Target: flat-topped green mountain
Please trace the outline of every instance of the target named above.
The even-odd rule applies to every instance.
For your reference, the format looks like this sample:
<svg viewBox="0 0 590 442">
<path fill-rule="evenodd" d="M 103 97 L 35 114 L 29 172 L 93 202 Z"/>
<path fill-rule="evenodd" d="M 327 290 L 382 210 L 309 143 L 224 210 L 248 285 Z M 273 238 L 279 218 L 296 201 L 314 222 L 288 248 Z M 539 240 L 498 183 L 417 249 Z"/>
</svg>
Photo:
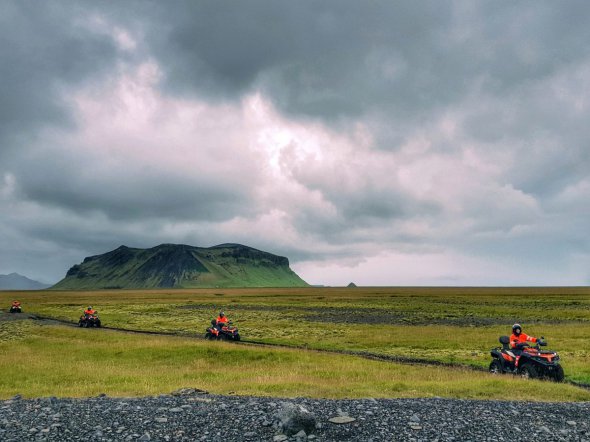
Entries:
<svg viewBox="0 0 590 442">
<path fill-rule="evenodd" d="M 68 270 L 66 277 L 52 287 L 52 289 L 177 288 L 218 287 L 301 287 L 309 285 L 290 269 L 287 258 L 238 244 L 224 244 L 207 248 L 173 244 L 163 244 L 149 249 L 130 248 L 123 246 L 104 254 L 88 257 L 80 264 L 75 265 Z"/>
</svg>

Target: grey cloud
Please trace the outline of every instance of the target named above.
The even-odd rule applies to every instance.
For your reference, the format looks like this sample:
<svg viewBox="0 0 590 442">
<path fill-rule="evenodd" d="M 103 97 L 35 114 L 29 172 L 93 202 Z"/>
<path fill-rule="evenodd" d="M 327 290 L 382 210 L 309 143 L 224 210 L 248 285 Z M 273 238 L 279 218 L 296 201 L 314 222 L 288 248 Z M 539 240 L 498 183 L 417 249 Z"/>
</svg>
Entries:
<svg viewBox="0 0 590 442">
<path fill-rule="evenodd" d="M 166 30 L 147 36 L 151 46 L 166 68 L 169 88 L 185 92 L 192 89 L 201 94 L 214 94 L 218 96 L 239 95 L 256 88 L 264 89 L 283 110 L 303 115 L 319 116 L 329 119 L 343 115 L 356 115 L 396 95 L 400 103 L 416 107 L 426 94 L 409 96 L 413 90 L 439 82 L 431 71 L 432 60 L 429 56 L 450 18 L 450 9 L 438 2 L 420 4 L 403 2 L 392 8 L 389 2 L 360 3 L 356 2 L 306 2 L 282 3 L 259 1 L 240 8 L 233 4 L 192 3 L 190 8 L 168 8 L 160 13 L 170 18 L 164 23 L 175 23 Z M 379 71 L 384 64 L 385 74 L 394 75 L 398 65 L 413 65 L 415 72 L 403 71 L 399 78 L 392 80 Z M 450 89 L 442 87 L 438 95 Z M 403 85 L 410 80 L 414 87 Z M 416 60 L 423 64 L 418 68 Z"/>
<path fill-rule="evenodd" d="M 566 7 L 547 2 L 537 2 L 534 8 L 523 2 L 498 4 L 494 2 L 395 2 L 291 2 L 255 1 L 242 5 L 220 2 L 177 2 L 173 8 L 166 4 L 152 2 L 145 34 L 149 45 L 167 71 L 167 88 L 184 94 L 192 90 L 202 95 L 231 98 L 261 87 L 285 111 L 302 116 L 315 116 L 329 120 L 344 116 L 358 116 L 368 112 L 384 110 L 398 118 L 427 118 L 433 110 L 444 108 L 460 100 L 476 88 L 482 88 L 494 94 L 508 94 L 531 81 L 549 76 L 566 65 L 588 55 L 587 45 L 580 44 L 590 37 L 588 27 L 575 24 L 587 22 L 590 8 L 585 2 L 568 2 Z"/>
<path fill-rule="evenodd" d="M 32 139 L 40 127 L 52 125 L 70 125 L 74 122 L 62 97 L 64 91 L 111 68 L 117 54 L 114 43 L 106 36 L 88 32 L 75 25 L 75 19 L 86 17 L 82 4 L 63 2 L 36 2 L 26 1 L 5 1 L 0 3 L 0 89 L 0 157 L 10 150 L 16 149 L 23 143 Z"/>
<path fill-rule="evenodd" d="M 130 220 L 148 218 L 200 221 L 218 221 L 230 219 L 238 213 L 247 215 L 253 207 L 251 186 L 256 186 L 254 177 L 245 169 L 242 174 L 211 176 L 204 176 L 198 172 L 193 175 L 179 174 L 173 169 L 124 164 L 104 170 L 95 168 L 93 163 L 103 161 L 99 158 L 70 157 L 57 149 L 51 149 L 46 154 L 35 156 L 33 160 L 22 159 L 18 164 L 16 185 L 21 198 L 51 207 L 57 207 L 77 213 L 84 212 L 99 212 L 114 220 Z"/>
</svg>

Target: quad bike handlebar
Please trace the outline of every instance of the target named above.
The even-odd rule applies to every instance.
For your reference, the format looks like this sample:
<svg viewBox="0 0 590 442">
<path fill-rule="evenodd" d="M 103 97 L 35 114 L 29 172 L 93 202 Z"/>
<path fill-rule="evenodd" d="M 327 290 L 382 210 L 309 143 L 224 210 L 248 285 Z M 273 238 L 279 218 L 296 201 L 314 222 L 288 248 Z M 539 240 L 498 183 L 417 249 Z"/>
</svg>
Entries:
<svg viewBox="0 0 590 442">
<path fill-rule="evenodd" d="M 542 338 L 537 339 L 535 345 L 531 345 L 525 342 L 516 344 L 518 345 L 515 346 L 520 349 L 529 348 L 534 348 L 540 351 L 540 347 L 544 346 L 548 346 L 547 341 L 544 340 L 544 337 L 540 337 Z"/>
<path fill-rule="evenodd" d="M 537 349 L 542 346 L 547 346 L 547 342 L 546 342 L 544 337 L 542 335 L 541 337 L 537 339 L 536 343 L 535 344 L 537 345 L 531 346 Z"/>
</svg>

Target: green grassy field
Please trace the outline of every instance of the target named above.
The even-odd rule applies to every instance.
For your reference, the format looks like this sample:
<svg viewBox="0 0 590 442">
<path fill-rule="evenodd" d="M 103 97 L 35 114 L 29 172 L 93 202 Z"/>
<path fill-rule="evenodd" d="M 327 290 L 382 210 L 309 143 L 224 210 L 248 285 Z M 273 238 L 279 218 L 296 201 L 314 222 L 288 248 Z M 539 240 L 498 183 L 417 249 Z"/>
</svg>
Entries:
<svg viewBox="0 0 590 442">
<path fill-rule="evenodd" d="M 562 358 L 567 380 L 590 384 L 590 288 L 359 288 L 353 289 L 300 288 L 296 289 L 216 289 L 76 292 L 46 291 L 13 293 L 0 291 L 0 302 L 8 308 L 11 298 L 19 297 L 27 312 L 74 322 L 87 304 L 99 310 L 104 325 L 131 329 L 172 332 L 186 337 L 139 336 L 99 330 L 84 330 L 61 327 L 0 323 L 0 349 L 11 357 L 2 357 L 2 371 L 27 372 L 27 377 L 16 384 L 3 380 L 0 384 L 0 397 L 6 397 L 17 393 L 31 395 L 63 394 L 73 396 L 87 395 L 80 380 L 72 378 L 69 387 L 50 383 L 44 388 L 39 378 L 44 371 L 62 373 L 68 364 L 97 367 L 95 371 L 84 368 L 93 386 L 88 394 L 103 392 L 113 395 L 157 394 L 188 386 L 224 393 L 326 397 L 420 397 L 429 396 L 547 400 L 589 400 L 590 392 L 573 386 L 539 381 L 528 382 L 508 376 L 494 377 L 483 372 L 453 368 L 416 366 L 373 361 L 351 356 L 325 354 L 299 349 L 266 349 L 190 339 L 189 335 L 202 334 L 210 319 L 222 308 L 239 328 L 244 339 L 310 349 L 360 351 L 383 355 L 402 356 L 484 368 L 490 363 L 489 349 L 497 345 L 498 335 L 509 334 L 512 323 L 519 321 L 527 334 L 545 337 Z M 36 354 L 39 362 L 31 365 L 31 352 Z M 220 348 L 228 360 L 217 360 Z M 5 352 L 17 344 L 19 352 Z M 261 358 L 261 364 L 253 363 L 252 358 Z M 216 365 L 230 368 L 216 371 Z M 13 333 L 11 327 L 25 329 Z M 60 350 L 51 350 L 60 342 Z M 119 346 L 119 354 L 112 349 Z"/>
</svg>

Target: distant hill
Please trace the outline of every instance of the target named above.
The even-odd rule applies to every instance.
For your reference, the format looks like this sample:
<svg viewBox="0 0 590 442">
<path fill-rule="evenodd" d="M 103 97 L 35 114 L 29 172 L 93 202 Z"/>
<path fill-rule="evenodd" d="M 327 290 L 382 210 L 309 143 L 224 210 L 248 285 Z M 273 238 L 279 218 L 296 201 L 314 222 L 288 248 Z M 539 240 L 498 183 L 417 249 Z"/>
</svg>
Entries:
<svg viewBox="0 0 590 442">
<path fill-rule="evenodd" d="M 52 289 L 162 288 L 225 287 L 301 287 L 309 285 L 289 268 L 289 259 L 239 244 L 223 244 L 208 248 L 203 248 L 186 245 L 163 244 L 149 249 L 130 248 L 123 246 L 105 254 L 88 257 L 80 264 L 75 265 L 68 270 L 66 277 L 52 287 Z"/>
<path fill-rule="evenodd" d="M 5 290 L 34 290 L 43 289 L 49 287 L 49 285 L 28 278 L 24 276 L 17 273 L 11 273 L 7 275 L 0 275 L 0 289 Z"/>
</svg>

